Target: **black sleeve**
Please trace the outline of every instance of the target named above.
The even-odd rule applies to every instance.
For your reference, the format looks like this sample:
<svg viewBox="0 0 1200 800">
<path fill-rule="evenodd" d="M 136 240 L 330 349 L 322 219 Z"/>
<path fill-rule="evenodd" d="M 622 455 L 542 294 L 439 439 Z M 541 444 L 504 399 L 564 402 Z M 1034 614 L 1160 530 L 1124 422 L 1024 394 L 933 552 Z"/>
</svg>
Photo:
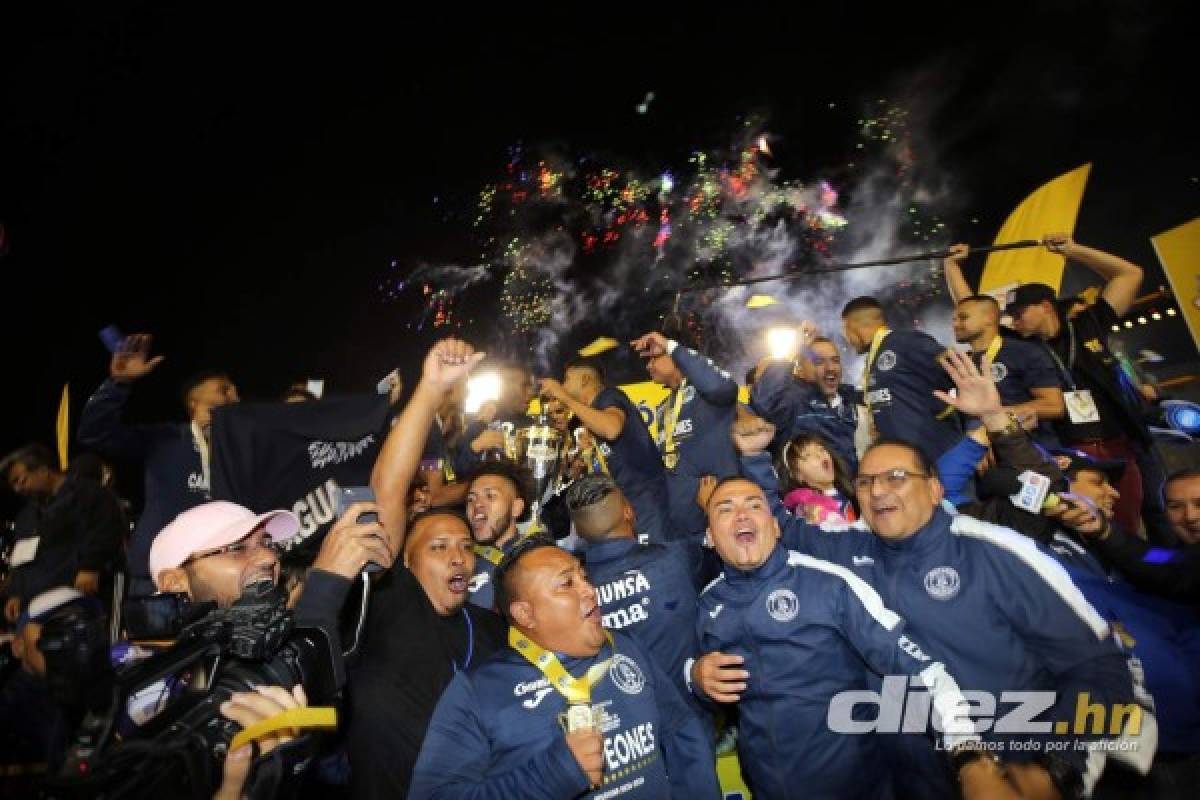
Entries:
<svg viewBox="0 0 1200 800">
<path fill-rule="evenodd" d="M 120 550 L 124 534 L 129 527 L 115 494 L 97 484 L 90 484 L 80 492 L 84 530 L 84 537 L 79 556 L 79 570 L 104 572 L 112 566 Z"/>
<path fill-rule="evenodd" d="M 1093 539 L 1089 543 L 1104 560 L 1116 568 L 1139 590 L 1185 603 L 1193 603 L 1200 599 L 1200 559 L 1188 549 L 1157 548 L 1138 538 L 1130 535 L 1114 525 L 1109 536 L 1105 540 Z"/>
</svg>

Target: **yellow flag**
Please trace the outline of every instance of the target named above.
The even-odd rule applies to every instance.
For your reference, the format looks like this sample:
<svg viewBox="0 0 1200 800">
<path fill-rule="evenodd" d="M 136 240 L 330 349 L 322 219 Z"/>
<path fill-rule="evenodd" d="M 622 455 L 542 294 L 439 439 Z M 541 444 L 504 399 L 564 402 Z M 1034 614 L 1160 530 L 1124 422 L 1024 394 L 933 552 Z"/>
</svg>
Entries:
<svg viewBox="0 0 1200 800">
<path fill-rule="evenodd" d="M 609 337 L 599 337 L 591 343 L 578 351 L 579 355 L 585 357 L 589 357 L 594 356 L 615 348 L 620 345 L 618 341 Z"/>
<path fill-rule="evenodd" d="M 69 382 L 63 388 L 56 423 L 56 436 L 60 467 L 61 471 L 66 471 L 68 464 L 69 424 L 70 397 L 69 392 Z"/>
<path fill-rule="evenodd" d="M 1155 236 L 1151 240 L 1196 346 L 1200 351 L 1200 216 L 1189 222 Z"/>
<path fill-rule="evenodd" d="M 778 304 L 777 300 L 771 296 L 767 295 L 754 295 L 747 300 L 746 308 L 751 309 L 756 309 Z"/>
<path fill-rule="evenodd" d="M 1092 164 L 1086 164 L 1048 182 L 1033 192 L 1011 213 L 995 238 L 996 244 L 1032 239 L 1041 240 L 1046 233 L 1073 232 Z M 979 293 L 993 293 L 1026 283 L 1039 282 L 1059 290 L 1065 265 L 1064 258 L 1045 249 L 1038 248 L 994 252 L 988 255 L 979 288 Z"/>
</svg>

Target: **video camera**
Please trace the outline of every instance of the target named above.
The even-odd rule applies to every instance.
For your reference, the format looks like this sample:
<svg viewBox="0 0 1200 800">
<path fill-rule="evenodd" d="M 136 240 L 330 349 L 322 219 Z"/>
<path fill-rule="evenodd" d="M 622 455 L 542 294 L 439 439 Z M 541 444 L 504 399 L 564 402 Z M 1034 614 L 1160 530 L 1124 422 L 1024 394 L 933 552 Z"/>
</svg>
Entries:
<svg viewBox="0 0 1200 800">
<path fill-rule="evenodd" d="M 221 715 L 218 708 L 234 693 L 274 684 L 289 689 L 301 683 L 313 705 L 334 704 L 339 691 L 335 653 L 324 629 L 294 626 L 284 593 L 268 580 L 249 587 L 231 608 L 219 611 L 213 604 L 188 604 L 183 596 L 157 595 L 127 617 L 135 638 L 179 635 L 171 647 L 130 666 L 111 668 L 103 616 L 80 611 L 57 616 L 43 627 L 40 646 L 46 657 L 47 675 L 60 703 L 82 703 L 85 712 L 62 765 L 48 782 L 49 796 L 68 798 L 187 797 L 210 798 L 221 783 L 224 759 L 239 725 Z M 313 754 L 312 736 L 301 736 L 256 759 L 244 792 L 250 798 L 283 796 L 297 788 L 293 778 L 303 771 Z"/>
</svg>

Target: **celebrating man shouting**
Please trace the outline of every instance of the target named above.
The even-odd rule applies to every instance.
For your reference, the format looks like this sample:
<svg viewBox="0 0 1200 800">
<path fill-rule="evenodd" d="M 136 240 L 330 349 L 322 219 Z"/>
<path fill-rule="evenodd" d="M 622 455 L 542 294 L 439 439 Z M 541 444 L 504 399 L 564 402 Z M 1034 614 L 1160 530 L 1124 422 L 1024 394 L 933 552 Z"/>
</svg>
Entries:
<svg viewBox="0 0 1200 800">
<path fill-rule="evenodd" d="M 510 622 L 509 649 L 456 675 L 439 702 L 416 765 L 410 798 L 551 798 L 603 797 L 700 799 L 720 797 L 708 736 L 666 675 L 634 639 L 604 630 L 596 593 L 575 558 L 546 537 L 537 534 L 521 541 L 505 558 L 498 573 L 498 602 Z"/>
</svg>

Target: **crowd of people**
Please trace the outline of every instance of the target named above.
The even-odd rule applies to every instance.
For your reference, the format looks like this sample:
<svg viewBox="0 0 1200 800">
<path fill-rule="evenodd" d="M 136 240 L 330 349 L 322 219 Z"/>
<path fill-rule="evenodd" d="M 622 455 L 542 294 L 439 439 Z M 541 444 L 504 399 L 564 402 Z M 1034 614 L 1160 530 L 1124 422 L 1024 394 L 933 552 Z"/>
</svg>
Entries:
<svg viewBox="0 0 1200 800">
<path fill-rule="evenodd" d="M 1125 260 L 1051 233 L 1043 246 L 1093 270 L 1103 282 L 1094 300 L 1059 298 L 1049 285 L 1024 284 L 1000 299 L 971 291 L 960 266 L 970 250 L 957 245 L 946 263 L 957 349 L 919 330 L 892 329 L 877 298 L 846 301 L 839 332 L 799 323 L 796 352 L 763 358 L 743 386 L 673 330 L 633 334 L 628 342 L 666 398 L 647 414 L 607 377 L 602 356 L 575 358 L 555 377 L 538 378 L 516 363 L 493 364 L 501 391 L 478 410 L 464 411 L 467 380 L 486 360 L 485 346 L 447 337 L 431 347 L 410 393 L 392 376 L 379 417 L 339 408 L 298 384 L 285 398 L 233 430 L 239 392 L 228 374 L 203 373 L 183 386 L 187 423 L 131 426 L 122 413 L 135 385 L 158 367 L 149 335 L 126 337 L 82 414 L 76 439 L 94 455 L 62 465 L 44 444 L 23 446 L 0 462 L 4 483 L 27 501 L 13 524 L 3 596 L 10 651 L 0 678 L 0 780 L 14 792 L 93 796 L 514 798 L 719 798 L 747 788 L 757 798 L 968 798 L 1191 797 L 1200 779 L 1200 468 L 1164 472 L 1146 421 L 1147 396 L 1121 370 L 1108 345 L 1109 330 L 1133 305 L 1143 271 Z M 270 481 L 285 445 L 262 441 L 285 425 L 315 470 L 363 461 L 365 492 L 310 493 L 289 509 L 272 509 L 231 474 Z M 137 515 L 111 490 L 112 464 L 134 462 L 144 471 L 145 501 Z M 840 338 L 865 360 L 860 386 L 844 383 Z M 558 451 L 513 447 L 532 428 Z M 530 467 L 561 462 L 549 479 Z M 199 741 L 200 762 L 181 755 Z"/>
</svg>

